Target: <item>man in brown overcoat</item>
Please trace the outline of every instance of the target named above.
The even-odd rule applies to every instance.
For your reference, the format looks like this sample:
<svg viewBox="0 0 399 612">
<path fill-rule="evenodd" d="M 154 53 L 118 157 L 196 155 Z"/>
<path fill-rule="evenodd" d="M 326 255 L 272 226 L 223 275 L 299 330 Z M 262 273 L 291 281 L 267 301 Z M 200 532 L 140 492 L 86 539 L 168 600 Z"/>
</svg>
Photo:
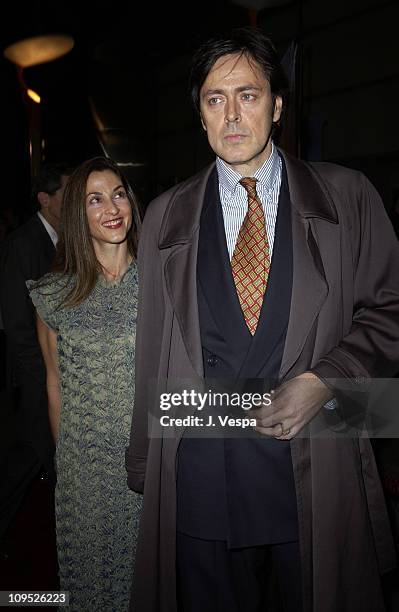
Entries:
<svg viewBox="0 0 399 612">
<path fill-rule="evenodd" d="M 383 612 L 384 606 L 379 575 L 394 568 L 396 561 L 383 496 L 368 436 L 311 435 L 313 425 L 327 413 L 343 432 L 346 427 L 334 382 L 345 380 L 349 388 L 365 391 L 372 377 L 389 377 L 397 370 L 399 329 L 399 247 L 377 191 L 362 174 L 333 164 L 307 163 L 287 155 L 273 144 L 272 136 L 283 112 L 286 84 L 274 47 L 260 31 L 244 28 L 204 44 L 194 56 L 191 78 L 192 95 L 217 162 L 154 200 L 147 210 L 139 246 L 140 292 L 136 356 L 136 396 L 130 445 L 126 455 L 129 487 L 145 493 L 136 560 L 132 608 L 141 612 L 251 612 L 267 610 L 268 576 L 275 576 L 283 612 Z M 252 436 L 194 435 L 200 420 L 169 423 L 160 409 L 161 394 L 171 392 L 179 381 L 212 381 L 274 381 L 271 404 L 265 400 L 250 411 Z M 201 414 L 192 400 L 191 416 Z"/>
</svg>

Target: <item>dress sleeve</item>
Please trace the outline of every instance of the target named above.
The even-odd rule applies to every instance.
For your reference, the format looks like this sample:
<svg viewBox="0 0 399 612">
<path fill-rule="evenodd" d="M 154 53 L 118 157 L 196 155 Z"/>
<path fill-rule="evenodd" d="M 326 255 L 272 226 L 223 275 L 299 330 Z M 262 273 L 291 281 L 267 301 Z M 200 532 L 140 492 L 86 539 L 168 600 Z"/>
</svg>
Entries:
<svg viewBox="0 0 399 612">
<path fill-rule="evenodd" d="M 59 321 L 59 311 L 57 307 L 59 303 L 59 296 L 57 297 L 58 292 L 54 290 L 54 287 L 32 280 L 28 280 L 26 284 L 30 297 L 40 317 L 45 324 L 54 331 L 58 331 Z"/>
</svg>

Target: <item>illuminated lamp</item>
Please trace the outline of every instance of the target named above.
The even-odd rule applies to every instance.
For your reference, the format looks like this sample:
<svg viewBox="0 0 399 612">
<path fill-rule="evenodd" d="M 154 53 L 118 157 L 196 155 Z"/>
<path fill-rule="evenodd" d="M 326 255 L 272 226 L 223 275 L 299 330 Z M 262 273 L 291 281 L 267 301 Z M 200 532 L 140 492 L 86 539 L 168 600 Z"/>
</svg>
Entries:
<svg viewBox="0 0 399 612">
<path fill-rule="evenodd" d="M 70 52 L 74 45 L 74 41 L 72 37 L 64 34 L 47 34 L 45 35 L 35 36 L 18 41 L 6 47 L 3 53 L 5 57 L 16 66 L 18 78 L 27 110 L 29 122 L 29 134 L 30 142 L 29 146 L 31 165 L 31 176 L 34 177 L 39 173 L 42 155 L 43 143 L 40 133 L 40 103 L 41 99 L 38 93 L 27 87 L 23 77 L 23 69 L 28 68 L 55 60 Z"/>
</svg>

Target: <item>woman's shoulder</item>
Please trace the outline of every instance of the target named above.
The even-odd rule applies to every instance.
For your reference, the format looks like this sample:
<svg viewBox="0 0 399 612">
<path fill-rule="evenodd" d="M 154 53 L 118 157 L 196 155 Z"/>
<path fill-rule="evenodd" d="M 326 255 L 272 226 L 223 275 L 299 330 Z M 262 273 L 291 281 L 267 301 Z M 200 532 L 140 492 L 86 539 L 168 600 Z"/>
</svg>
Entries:
<svg viewBox="0 0 399 612">
<path fill-rule="evenodd" d="M 46 274 L 38 280 L 27 280 L 26 285 L 30 293 L 36 293 L 45 296 L 51 296 L 58 293 L 66 291 L 71 288 L 73 282 L 71 277 L 60 273 L 51 272 Z"/>
<path fill-rule="evenodd" d="M 66 281 L 68 277 L 65 277 L 62 273 L 50 272 L 43 276 L 38 279 L 34 280 L 28 280 L 25 285 L 28 287 L 29 291 L 38 290 L 40 289 L 42 293 L 46 293 L 50 291 L 53 287 L 58 287 L 61 283 Z"/>
<path fill-rule="evenodd" d="M 26 284 L 29 294 L 34 304 L 37 308 L 44 305 L 51 310 L 58 308 L 63 302 L 73 286 L 73 279 L 69 276 L 58 273 L 50 272 L 42 277 L 38 280 L 28 280 Z"/>
</svg>

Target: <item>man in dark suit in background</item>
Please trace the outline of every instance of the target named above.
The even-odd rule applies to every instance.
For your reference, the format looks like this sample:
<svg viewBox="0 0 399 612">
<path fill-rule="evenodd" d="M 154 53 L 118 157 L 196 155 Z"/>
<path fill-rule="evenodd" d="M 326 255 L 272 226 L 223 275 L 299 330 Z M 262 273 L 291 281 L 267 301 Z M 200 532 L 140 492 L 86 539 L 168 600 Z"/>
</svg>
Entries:
<svg viewBox="0 0 399 612">
<path fill-rule="evenodd" d="M 3 429 L 7 434 L 2 445 L 0 491 L 0 539 L 3 535 L 22 500 L 27 487 L 42 469 L 51 480 L 55 480 L 53 463 L 54 445 L 49 426 L 45 380 L 45 369 L 36 332 L 35 310 L 31 302 L 25 284 L 28 279 L 38 279 L 50 270 L 55 255 L 62 199 L 65 186 L 72 169 L 65 163 L 45 163 L 33 186 L 33 195 L 40 208 L 28 221 L 7 236 L 2 249 L 0 263 L 0 307 L 6 341 L 6 398 L 11 413 L 1 415 L 6 425 Z"/>
</svg>

